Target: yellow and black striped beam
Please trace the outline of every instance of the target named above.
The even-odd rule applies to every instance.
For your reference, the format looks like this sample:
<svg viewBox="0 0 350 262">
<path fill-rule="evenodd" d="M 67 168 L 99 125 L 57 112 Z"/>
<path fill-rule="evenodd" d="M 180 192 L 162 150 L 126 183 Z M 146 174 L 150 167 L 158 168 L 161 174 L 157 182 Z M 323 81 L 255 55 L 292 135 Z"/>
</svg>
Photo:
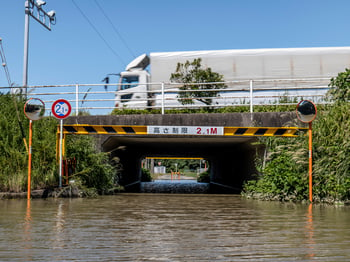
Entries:
<svg viewBox="0 0 350 262">
<path fill-rule="evenodd" d="M 302 134 L 303 133 L 299 131 L 307 131 L 308 129 L 309 128 L 289 127 L 224 127 L 224 135 L 227 136 L 271 136 L 292 137 L 296 137 Z"/>
<path fill-rule="evenodd" d="M 132 126 L 110 125 L 90 125 L 78 124 L 75 124 L 71 125 L 63 125 L 63 133 L 66 134 L 85 134 L 114 135 L 116 134 L 129 135 L 135 134 L 140 135 L 147 135 L 147 126 Z"/>
<path fill-rule="evenodd" d="M 102 135 L 150 135 L 147 131 L 147 126 L 137 126 L 115 125 L 93 125 L 75 124 L 69 125 L 65 124 L 63 127 L 63 134 L 72 134 L 91 135 L 95 134 Z M 307 131 L 309 128 L 291 127 L 223 127 L 224 130 L 222 135 L 225 136 L 269 136 L 292 137 L 296 137 L 302 135 L 303 131 Z M 196 135 L 194 134 L 186 134 L 189 135 Z M 158 135 L 164 135 L 163 133 Z M 185 134 L 182 135 L 186 136 Z"/>
</svg>

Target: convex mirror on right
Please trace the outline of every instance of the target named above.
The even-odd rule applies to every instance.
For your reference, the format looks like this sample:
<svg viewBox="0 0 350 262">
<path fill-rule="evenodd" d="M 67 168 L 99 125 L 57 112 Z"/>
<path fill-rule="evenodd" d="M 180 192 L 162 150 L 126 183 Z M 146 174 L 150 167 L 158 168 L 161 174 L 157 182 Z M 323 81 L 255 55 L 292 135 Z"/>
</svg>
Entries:
<svg viewBox="0 0 350 262">
<path fill-rule="evenodd" d="M 308 100 L 304 100 L 300 102 L 299 102 L 296 109 L 297 116 L 300 121 L 305 123 L 309 123 L 313 121 L 316 117 L 317 113 L 317 109 L 314 103 Z"/>
</svg>

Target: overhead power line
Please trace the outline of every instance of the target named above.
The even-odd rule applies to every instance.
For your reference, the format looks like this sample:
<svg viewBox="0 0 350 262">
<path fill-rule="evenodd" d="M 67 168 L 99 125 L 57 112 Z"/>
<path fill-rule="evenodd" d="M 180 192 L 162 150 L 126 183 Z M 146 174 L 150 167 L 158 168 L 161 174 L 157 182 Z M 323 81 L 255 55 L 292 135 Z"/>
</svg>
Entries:
<svg viewBox="0 0 350 262">
<path fill-rule="evenodd" d="M 104 10 L 98 2 L 97 0 L 94 0 L 96 4 L 100 10 L 101 12 L 110 24 L 112 26 L 113 30 L 120 39 L 124 45 L 128 50 L 133 57 L 137 57 L 135 55 L 125 40 L 122 36 L 119 31 L 113 23 L 110 18 L 109 18 Z"/>
<path fill-rule="evenodd" d="M 8 82 L 8 86 L 11 87 L 12 87 L 12 82 L 10 76 L 9 69 L 8 71 L 7 63 L 6 59 L 5 54 L 2 43 L 2 38 L 0 38 L 0 54 L 2 65 L 4 69 L 6 77 Z"/>
<path fill-rule="evenodd" d="M 89 19 L 81 9 L 76 3 L 74 0 L 72 0 L 73 3 L 78 10 L 88 23 L 102 40 L 105 44 L 110 50 L 122 63 L 125 67 L 126 63 L 123 60 L 118 54 L 109 44 L 107 41 L 99 31 Z"/>
</svg>

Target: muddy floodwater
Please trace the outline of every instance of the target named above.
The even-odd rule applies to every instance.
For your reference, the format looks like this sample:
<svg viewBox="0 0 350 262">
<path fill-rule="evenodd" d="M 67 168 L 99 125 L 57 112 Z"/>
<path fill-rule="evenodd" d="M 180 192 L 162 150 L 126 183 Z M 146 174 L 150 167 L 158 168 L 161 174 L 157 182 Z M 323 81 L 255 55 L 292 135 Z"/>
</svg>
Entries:
<svg viewBox="0 0 350 262">
<path fill-rule="evenodd" d="M 244 199 L 236 195 L 155 194 L 122 194 L 114 196 L 105 196 L 94 199 L 74 199 L 20 200 L 0 200 L 0 261 L 350 261 L 350 207 L 342 207 L 265 202 Z"/>
</svg>

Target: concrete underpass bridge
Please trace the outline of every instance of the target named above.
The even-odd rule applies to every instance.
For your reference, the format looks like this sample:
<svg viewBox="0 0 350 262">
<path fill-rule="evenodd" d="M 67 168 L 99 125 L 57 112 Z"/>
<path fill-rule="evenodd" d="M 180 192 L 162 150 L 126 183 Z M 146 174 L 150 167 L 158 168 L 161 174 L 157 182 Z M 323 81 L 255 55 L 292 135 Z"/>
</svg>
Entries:
<svg viewBox="0 0 350 262">
<path fill-rule="evenodd" d="M 297 121 L 295 113 L 241 113 L 219 114 L 183 114 L 149 115 L 94 116 L 87 116 L 69 117 L 64 124 L 64 133 L 87 134 L 96 135 L 101 134 L 100 141 L 102 151 L 111 152 L 112 156 L 117 156 L 120 160 L 123 167 L 122 184 L 128 192 L 136 192 L 140 191 L 141 175 L 141 160 L 147 157 L 199 157 L 204 158 L 210 162 L 210 192 L 221 193 L 237 193 L 241 191 L 243 182 L 248 179 L 256 172 L 254 163 L 254 159 L 257 152 L 261 152 L 263 148 L 255 143 L 258 136 L 297 136 L 300 130 L 305 130 L 301 123 Z"/>
</svg>

